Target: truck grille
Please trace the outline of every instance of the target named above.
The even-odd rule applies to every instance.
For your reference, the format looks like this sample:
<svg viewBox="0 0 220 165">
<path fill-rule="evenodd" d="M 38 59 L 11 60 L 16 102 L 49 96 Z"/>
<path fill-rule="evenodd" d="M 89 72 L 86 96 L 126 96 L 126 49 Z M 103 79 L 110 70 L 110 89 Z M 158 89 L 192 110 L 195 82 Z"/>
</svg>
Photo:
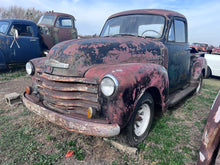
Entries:
<svg viewBox="0 0 220 165">
<path fill-rule="evenodd" d="M 85 115 L 87 115 L 87 109 L 90 107 L 94 108 L 99 111 L 98 94 L 98 86 L 96 80 L 94 80 L 86 78 L 70 77 L 62 76 L 51 75 L 46 73 L 41 73 L 37 79 L 37 87 L 38 91 L 42 96 L 44 101 L 43 102 L 45 106 L 56 111 L 58 111 L 62 113 L 67 113 L 69 114 L 74 113 Z"/>
</svg>

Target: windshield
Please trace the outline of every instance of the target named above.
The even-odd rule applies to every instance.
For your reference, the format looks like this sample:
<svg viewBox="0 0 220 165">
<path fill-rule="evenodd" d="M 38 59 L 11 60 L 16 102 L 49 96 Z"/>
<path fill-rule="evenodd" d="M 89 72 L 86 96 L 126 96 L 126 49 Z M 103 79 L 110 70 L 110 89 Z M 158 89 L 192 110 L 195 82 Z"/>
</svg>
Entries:
<svg viewBox="0 0 220 165">
<path fill-rule="evenodd" d="M 43 16 L 39 19 L 38 24 L 42 24 L 51 25 L 53 26 L 54 25 L 55 17 L 54 15 L 45 15 Z"/>
<path fill-rule="evenodd" d="M 104 36 L 121 35 L 132 35 L 146 37 L 156 38 L 160 38 L 162 35 L 164 27 L 165 19 L 163 16 L 153 15 L 129 15 L 125 16 L 121 16 L 110 19 L 105 24 L 100 36 Z"/>
<path fill-rule="evenodd" d="M 1 21 L 0 24 L 0 33 L 6 34 L 9 24 L 10 23 L 6 22 Z"/>
</svg>

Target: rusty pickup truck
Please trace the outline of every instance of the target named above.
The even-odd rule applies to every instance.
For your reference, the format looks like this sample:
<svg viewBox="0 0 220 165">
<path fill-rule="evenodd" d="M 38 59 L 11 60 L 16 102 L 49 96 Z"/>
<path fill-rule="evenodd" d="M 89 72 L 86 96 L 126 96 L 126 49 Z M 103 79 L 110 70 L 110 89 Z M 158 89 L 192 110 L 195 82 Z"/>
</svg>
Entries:
<svg viewBox="0 0 220 165">
<path fill-rule="evenodd" d="M 169 107 L 174 105 L 189 94 L 200 91 L 202 83 L 202 79 L 206 71 L 206 60 L 198 54 L 191 54 L 188 40 L 187 19 L 181 14 L 173 11 L 158 9 L 146 9 L 121 12 L 113 15 L 108 18 L 103 28 L 99 37 L 61 42 L 52 48 L 47 57 L 30 60 L 26 65 L 26 70 L 32 79 L 32 86 L 28 86 L 23 96 L 23 103 L 30 110 L 52 122 L 68 130 L 80 133 L 94 136 L 109 137 L 118 135 L 123 131 L 125 132 L 127 141 L 130 146 L 135 146 L 145 139 L 149 132 L 156 111 L 164 111 Z"/>
<path fill-rule="evenodd" d="M 75 26 L 75 20 L 74 16 L 64 13 L 60 13 L 52 11 L 51 11 L 44 13 L 44 14 L 39 20 L 37 24 L 40 28 L 41 34 L 43 39 L 43 43 L 45 43 L 45 47 L 47 51 L 48 50 L 51 49 L 54 45 L 58 43 L 66 40 L 75 39 L 78 37 L 77 30 Z"/>
</svg>

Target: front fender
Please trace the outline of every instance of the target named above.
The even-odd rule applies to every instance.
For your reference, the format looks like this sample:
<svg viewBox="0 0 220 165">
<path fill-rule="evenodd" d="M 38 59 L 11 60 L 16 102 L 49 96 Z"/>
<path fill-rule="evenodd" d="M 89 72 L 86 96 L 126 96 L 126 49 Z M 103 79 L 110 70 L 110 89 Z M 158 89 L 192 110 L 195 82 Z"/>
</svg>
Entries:
<svg viewBox="0 0 220 165">
<path fill-rule="evenodd" d="M 125 64 L 109 65 L 105 65 L 94 67 L 89 70 L 85 73 L 85 77 L 89 78 L 93 78 L 97 79 L 100 84 L 101 78 L 107 74 L 111 74 L 118 80 L 119 86 L 117 93 L 114 97 L 107 98 L 100 93 L 99 95 L 101 99 L 101 105 L 103 112 L 110 123 L 116 123 L 123 127 L 129 120 L 131 116 L 138 99 L 140 99 L 143 93 L 150 88 L 155 88 L 159 91 L 161 99 L 161 105 L 164 110 L 165 106 L 165 102 L 167 98 L 168 90 L 168 75 L 166 70 L 163 66 L 155 64 L 145 64 L 147 63 L 140 64 L 135 63 L 131 64 Z"/>
</svg>

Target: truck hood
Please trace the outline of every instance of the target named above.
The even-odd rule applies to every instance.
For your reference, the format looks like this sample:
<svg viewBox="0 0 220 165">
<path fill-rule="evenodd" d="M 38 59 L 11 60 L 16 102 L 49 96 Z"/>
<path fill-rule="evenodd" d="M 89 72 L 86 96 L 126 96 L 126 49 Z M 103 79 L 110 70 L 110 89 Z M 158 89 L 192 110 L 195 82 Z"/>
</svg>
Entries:
<svg viewBox="0 0 220 165">
<path fill-rule="evenodd" d="M 48 55 L 48 60 L 46 61 L 46 65 L 64 69 L 68 69 L 68 76 L 72 72 L 71 76 L 81 76 L 90 68 L 96 65 L 104 65 L 108 64 L 109 65 L 123 63 L 148 63 L 148 62 L 161 64 L 162 62 L 161 50 L 165 48 L 164 44 L 160 41 L 147 38 L 143 38 L 134 36 L 118 36 L 116 37 L 105 37 L 85 39 L 67 41 L 59 43 L 51 49 Z"/>
</svg>

